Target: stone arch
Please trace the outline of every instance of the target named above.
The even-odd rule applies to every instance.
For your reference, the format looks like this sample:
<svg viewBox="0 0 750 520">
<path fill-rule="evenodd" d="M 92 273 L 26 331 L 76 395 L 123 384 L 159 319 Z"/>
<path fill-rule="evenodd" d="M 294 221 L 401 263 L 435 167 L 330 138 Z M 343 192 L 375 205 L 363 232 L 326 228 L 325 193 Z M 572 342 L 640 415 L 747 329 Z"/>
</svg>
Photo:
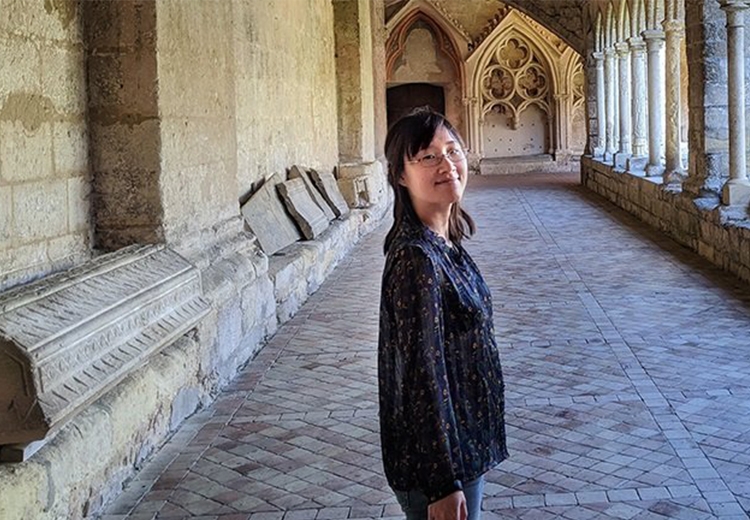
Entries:
<svg viewBox="0 0 750 520">
<path fill-rule="evenodd" d="M 616 41 L 616 29 L 615 10 L 613 2 L 611 0 L 608 4 L 606 9 L 605 22 L 605 48 L 611 47 Z"/>
<path fill-rule="evenodd" d="M 463 63 L 459 56 L 456 44 L 450 36 L 450 32 L 438 21 L 422 10 L 417 8 L 403 18 L 393 30 L 387 40 L 386 45 L 387 52 L 386 61 L 386 73 L 389 80 L 393 75 L 393 69 L 397 59 L 403 55 L 407 38 L 412 27 L 420 21 L 425 23 L 432 31 L 438 40 L 437 50 L 443 53 L 453 64 L 459 80 L 463 84 L 464 70 Z"/>
<path fill-rule="evenodd" d="M 539 13 L 540 2 L 531 2 L 528 0 L 503 0 L 503 3 L 516 9 L 542 25 L 551 32 L 561 39 L 578 53 L 583 55 L 584 45 L 584 35 L 572 34 L 553 19 Z"/>
<path fill-rule="evenodd" d="M 594 25 L 594 52 L 601 52 L 604 48 L 605 44 L 604 39 L 604 32 L 603 28 L 602 15 L 601 11 L 597 8 L 596 15 Z"/>
<path fill-rule="evenodd" d="M 464 113 L 462 101 L 464 95 L 465 73 L 464 63 L 460 56 L 457 43 L 453 40 L 451 31 L 440 21 L 417 6 L 402 18 L 392 30 L 386 44 L 386 79 L 388 87 L 417 83 L 436 86 L 443 89 L 445 102 L 445 114 L 461 133 L 465 133 Z M 406 63 L 407 68 L 403 67 L 409 56 L 407 50 L 409 39 L 421 36 L 430 41 L 422 41 L 421 48 L 434 52 L 434 63 L 415 68 Z"/>
<path fill-rule="evenodd" d="M 511 12 L 502 26 L 479 49 L 471 87 L 476 102 L 473 147 L 480 155 L 485 156 L 485 131 L 483 127 L 486 117 L 494 110 L 500 110 L 508 118 L 511 128 L 515 128 L 525 110 L 529 109 L 541 112 L 545 120 L 545 133 L 542 153 L 553 153 L 555 133 L 554 128 L 555 114 L 554 95 L 564 89 L 559 76 L 551 66 L 562 54 L 548 42 L 538 36 L 520 13 Z"/>
<path fill-rule="evenodd" d="M 645 14 L 647 29 L 652 30 L 661 30 L 661 23 L 665 15 L 665 7 L 664 0 L 645 0 Z"/>
<path fill-rule="evenodd" d="M 632 36 L 631 30 L 630 13 L 629 5 L 627 0 L 622 0 L 619 6 L 619 10 L 617 20 L 617 41 L 624 42 Z"/>
<path fill-rule="evenodd" d="M 575 154 L 582 154 L 585 148 L 587 135 L 586 124 L 586 75 L 583 60 L 576 53 L 571 53 L 566 64 L 564 77 L 567 81 L 566 89 L 570 96 L 570 104 L 565 119 L 568 125 L 566 149 Z"/>
<path fill-rule="evenodd" d="M 644 0 L 632 0 L 631 5 L 631 13 L 630 17 L 631 25 L 631 32 L 633 37 L 639 37 L 643 31 L 647 29 L 645 8 L 644 4 Z"/>
</svg>

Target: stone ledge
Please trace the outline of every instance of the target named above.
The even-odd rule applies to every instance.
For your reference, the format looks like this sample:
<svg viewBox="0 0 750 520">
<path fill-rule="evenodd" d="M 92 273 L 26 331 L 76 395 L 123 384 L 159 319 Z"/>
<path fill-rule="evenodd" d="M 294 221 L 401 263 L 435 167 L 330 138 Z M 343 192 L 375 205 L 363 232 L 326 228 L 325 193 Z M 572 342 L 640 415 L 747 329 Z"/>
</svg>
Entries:
<svg viewBox="0 0 750 520">
<path fill-rule="evenodd" d="M 290 246 L 280 256 L 268 258 L 259 253 L 252 237 L 231 235 L 228 247 L 216 247 L 216 255 L 182 252 L 202 269 L 205 297 L 211 304 L 211 310 L 197 328 L 154 357 L 140 370 L 128 376 L 69 423 L 27 462 L 0 466 L 0 519 L 57 520 L 78 520 L 96 513 L 121 492 L 124 483 L 131 479 L 145 460 L 171 436 L 185 419 L 213 400 L 219 390 L 231 380 L 238 370 L 258 353 L 267 338 L 277 330 L 278 325 L 291 317 L 359 240 L 381 222 L 388 206 L 385 200 L 377 206 L 352 211 L 345 219 L 336 222 L 317 240 Z"/>
<path fill-rule="evenodd" d="M 641 177 L 627 173 L 614 172 L 613 167 L 588 157 L 583 157 L 581 161 L 581 177 L 583 186 L 604 197 L 653 227 L 667 234 L 681 244 L 689 248 L 715 265 L 737 276 L 746 282 L 750 282 L 750 219 L 746 212 L 722 206 L 715 199 L 695 199 L 688 193 L 665 190 L 660 183 L 660 178 Z"/>
</svg>

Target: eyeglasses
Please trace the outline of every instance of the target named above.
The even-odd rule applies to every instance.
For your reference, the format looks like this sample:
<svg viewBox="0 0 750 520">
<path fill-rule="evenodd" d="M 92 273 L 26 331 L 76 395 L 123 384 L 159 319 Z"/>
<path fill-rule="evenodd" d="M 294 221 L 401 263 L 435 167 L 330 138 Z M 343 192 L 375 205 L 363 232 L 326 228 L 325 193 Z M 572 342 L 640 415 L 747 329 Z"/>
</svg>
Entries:
<svg viewBox="0 0 750 520">
<path fill-rule="evenodd" d="M 446 154 L 437 154 L 429 153 L 416 160 L 406 161 L 410 163 L 418 163 L 426 167 L 435 167 L 441 164 L 444 158 L 448 158 L 448 161 L 455 164 L 461 162 L 465 157 L 464 151 L 458 148 L 449 150 Z"/>
</svg>

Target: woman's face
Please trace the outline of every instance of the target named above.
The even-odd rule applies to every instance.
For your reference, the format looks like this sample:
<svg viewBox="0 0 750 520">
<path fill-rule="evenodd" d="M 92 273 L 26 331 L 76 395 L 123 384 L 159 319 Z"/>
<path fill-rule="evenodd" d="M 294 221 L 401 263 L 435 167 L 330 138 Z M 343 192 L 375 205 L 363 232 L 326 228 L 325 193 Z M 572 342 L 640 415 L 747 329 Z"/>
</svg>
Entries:
<svg viewBox="0 0 750 520">
<path fill-rule="evenodd" d="M 399 182 L 408 190 L 412 204 L 417 214 L 421 215 L 426 212 L 450 210 L 452 204 L 460 201 L 466 185 L 467 177 L 467 163 L 464 152 L 459 141 L 444 127 L 440 127 L 436 132 L 429 146 L 419 152 L 412 158 L 405 157 L 404 172 Z M 438 165 L 429 165 L 430 159 L 435 156 L 439 159 Z"/>
</svg>

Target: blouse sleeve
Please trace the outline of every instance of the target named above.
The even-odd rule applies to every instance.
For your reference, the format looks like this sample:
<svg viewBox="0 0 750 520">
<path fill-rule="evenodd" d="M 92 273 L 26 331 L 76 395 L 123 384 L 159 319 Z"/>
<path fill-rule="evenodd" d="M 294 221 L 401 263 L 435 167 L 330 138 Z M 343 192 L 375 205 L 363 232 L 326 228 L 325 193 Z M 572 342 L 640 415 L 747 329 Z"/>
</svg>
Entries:
<svg viewBox="0 0 750 520">
<path fill-rule="evenodd" d="M 431 503 L 463 488 L 456 476 L 456 465 L 460 464 L 461 456 L 444 355 L 444 338 L 440 281 L 436 268 L 426 252 L 413 245 L 394 252 L 389 272 L 384 281 L 384 308 L 388 316 L 380 354 L 391 363 L 386 369 L 391 380 L 387 386 L 389 395 L 381 405 L 391 409 L 391 417 L 400 416 L 400 423 L 388 426 L 404 433 L 414 446 L 414 453 L 405 456 L 411 467 L 405 469 L 415 475 L 420 487 Z"/>
</svg>

